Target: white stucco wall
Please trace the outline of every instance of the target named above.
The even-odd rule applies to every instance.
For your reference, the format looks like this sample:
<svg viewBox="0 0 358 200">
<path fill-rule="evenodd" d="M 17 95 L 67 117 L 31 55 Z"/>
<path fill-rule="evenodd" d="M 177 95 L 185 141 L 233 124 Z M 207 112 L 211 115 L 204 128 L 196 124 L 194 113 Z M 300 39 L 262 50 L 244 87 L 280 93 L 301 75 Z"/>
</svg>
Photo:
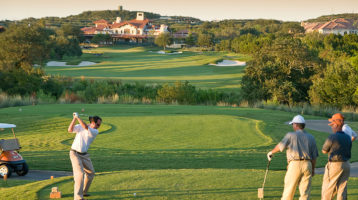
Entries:
<svg viewBox="0 0 358 200">
<path fill-rule="evenodd" d="M 125 25 L 119 28 L 116 28 L 112 29 L 115 35 L 116 34 L 123 34 L 138 35 L 143 35 L 143 29 L 139 28 L 137 29 L 136 27 L 129 25 Z M 126 28 L 127 29 L 129 29 L 129 33 L 125 33 Z M 139 33 L 136 32 L 139 31 Z"/>
<path fill-rule="evenodd" d="M 353 30 L 345 29 L 333 30 L 321 29 L 320 28 L 319 33 L 326 34 L 331 34 L 331 33 L 335 34 L 339 35 L 338 34 L 342 35 L 349 34 L 358 34 L 358 30 Z"/>
</svg>

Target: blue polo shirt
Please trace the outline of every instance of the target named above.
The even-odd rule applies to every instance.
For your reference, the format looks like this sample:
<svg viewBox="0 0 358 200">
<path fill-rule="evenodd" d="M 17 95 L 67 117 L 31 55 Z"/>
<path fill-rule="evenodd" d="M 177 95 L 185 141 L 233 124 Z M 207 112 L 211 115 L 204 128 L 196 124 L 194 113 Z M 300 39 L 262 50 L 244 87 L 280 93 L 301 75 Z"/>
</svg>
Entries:
<svg viewBox="0 0 358 200">
<path fill-rule="evenodd" d="M 328 152 L 328 160 L 332 162 L 343 162 L 348 161 L 351 157 L 351 151 L 352 145 L 351 138 L 343 132 L 341 131 L 330 135 L 326 140 L 324 144 L 322 149 L 327 152 Z"/>
</svg>

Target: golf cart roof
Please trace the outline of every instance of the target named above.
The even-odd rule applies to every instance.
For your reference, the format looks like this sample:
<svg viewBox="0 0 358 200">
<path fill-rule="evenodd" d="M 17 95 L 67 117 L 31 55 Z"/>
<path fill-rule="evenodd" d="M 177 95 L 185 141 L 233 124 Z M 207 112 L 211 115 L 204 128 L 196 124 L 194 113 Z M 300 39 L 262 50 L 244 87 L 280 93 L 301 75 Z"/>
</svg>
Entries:
<svg viewBox="0 0 358 200">
<path fill-rule="evenodd" d="M 0 123 L 0 128 L 4 129 L 5 128 L 14 128 L 17 126 L 13 124 Z"/>
</svg>

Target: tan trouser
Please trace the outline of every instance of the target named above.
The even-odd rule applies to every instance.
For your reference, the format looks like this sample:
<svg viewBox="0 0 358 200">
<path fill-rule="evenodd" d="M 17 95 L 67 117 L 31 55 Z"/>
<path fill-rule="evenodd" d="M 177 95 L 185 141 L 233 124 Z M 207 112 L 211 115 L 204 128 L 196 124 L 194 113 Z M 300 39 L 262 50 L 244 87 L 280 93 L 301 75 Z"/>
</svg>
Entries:
<svg viewBox="0 0 358 200">
<path fill-rule="evenodd" d="M 81 155 L 73 151 L 70 151 L 70 159 L 72 164 L 74 180 L 74 200 L 83 199 L 83 194 L 87 193 L 95 174 L 95 172 L 90 158 L 88 153 L 85 155 Z"/>
<path fill-rule="evenodd" d="M 350 172 L 350 164 L 347 160 L 347 162 L 328 162 L 325 167 L 325 171 L 323 179 L 322 190 L 322 200 L 329 200 L 333 199 L 336 194 L 337 196 L 337 200 L 346 200 L 347 198 L 347 183 L 349 178 Z"/>
<path fill-rule="evenodd" d="M 284 188 L 284 189 L 281 200 L 292 200 L 294 196 L 296 189 L 296 188 L 299 183 L 300 198 L 298 199 L 303 200 L 309 199 L 310 195 L 310 190 L 312 175 L 312 165 L 311 161 L 307 160 L 303 160 L 301 161 L 291 161 L 289 162 L 284 182 L 285 183 Z"/>
</svg>

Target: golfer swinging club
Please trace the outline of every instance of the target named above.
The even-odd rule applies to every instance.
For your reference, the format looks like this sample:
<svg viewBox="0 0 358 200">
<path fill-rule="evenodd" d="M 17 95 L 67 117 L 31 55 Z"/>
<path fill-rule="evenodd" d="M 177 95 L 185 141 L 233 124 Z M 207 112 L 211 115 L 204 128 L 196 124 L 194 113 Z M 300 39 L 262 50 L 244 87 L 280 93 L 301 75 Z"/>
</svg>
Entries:
<svg viewBox="0 0 358 200">
<path fill-rule="evenodd" d="M 68 133 L 76 133 L 76 136 L 71 147 L 70 154 L 70 159 L 72 164 L 74 180 L 74 200 L 82 200 L 84 196 L 89 196 L 88 191 L 95 174 L 94 168 L 91 161 L 89 154 L 87 152 L 90 145 L 98 134 L 99 133 L 97 129 L 100 127 L 102 120 L 101 118 L 97 116 L 89 117 L 90 124 L 88 125 L 79 118 L 78 113 L 73 113 L 73 119 L 71 123 L 68 128 Z M 75 125 L 76 119 L 79 124 Z"/>
</svg>

